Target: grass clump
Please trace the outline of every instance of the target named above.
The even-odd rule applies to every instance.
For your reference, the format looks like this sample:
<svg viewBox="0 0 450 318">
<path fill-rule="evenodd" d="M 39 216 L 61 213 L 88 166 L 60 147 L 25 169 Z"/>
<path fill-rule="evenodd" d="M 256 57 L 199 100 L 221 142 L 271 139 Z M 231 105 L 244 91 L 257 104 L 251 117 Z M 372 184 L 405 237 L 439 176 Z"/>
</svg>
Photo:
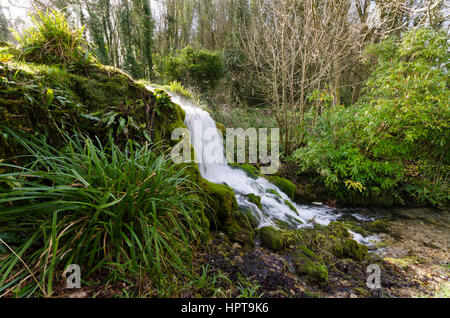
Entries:
<svg viewBox="0 0 450 318">
<path fill-rule="evenodd" d="M 50 64 L 81 63 L 88 63 L 90 56 L 88 49 L 88 43 L 83 37 L 83 28 L 74 28 L 69 25 L 63 13 L 55 10 L 38 11 L 31 16 L 34 25 L 20 34 L 16 31 L 14 35 L 19 44 L 20 56 L 29 61 L 36 62 L 41 62 Z"/>
<path fill-rule="evenodd" d="M 181 276 L 186 277 L 192 274 L 192 261 L 194 250 L 203 243 L 206 236 L 207 227 L 204 223 L 204 206 L 198 199 L 198 188 L 184 177 L 184 171 L 171 162 L 165 155 L 159 155 L 148 146 L 129 141 L 122 151 L 112 140 L 105 146 L 101 146 L 99 141 L 80 137 L 69 138 L 64 150 L 57 150 L 35 138 L 28 140 L 9 131 L 29 152 L 29 164 L 22 167 L 0 163 L 0 220 L 0 233 L 16 233 L 21 239 L 8 240 L 5 234 L 1 242 L 11 253 L 0 261 L 0 295 L 14 289 L 18 296 L 52 295 L 58 272 L 65 270 L 69 264 L 80 264 L 84 279 L 99 270 L 107 270 L 113 279 L 147 275 L 157 287 L 165 277 Z"/>
</svg>

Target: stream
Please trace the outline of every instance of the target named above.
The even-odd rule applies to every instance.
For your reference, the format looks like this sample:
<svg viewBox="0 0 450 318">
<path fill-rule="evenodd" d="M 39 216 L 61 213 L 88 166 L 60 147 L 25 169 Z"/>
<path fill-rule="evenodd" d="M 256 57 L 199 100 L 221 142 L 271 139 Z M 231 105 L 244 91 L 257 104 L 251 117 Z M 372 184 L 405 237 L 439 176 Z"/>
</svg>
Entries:
<svg viewBox="0 0 450 318">
<path fill-rule="evenodd" d="M 343 217 L 341 211 L 320 204 L 312 205 L 300 205 L 293 201 L 277 187 L 263 177 L 253 178 L 240 168 L 230 166 L 227 161 L 223 144 L 223 139 L 216 126 L 215 122 L 208 112 L 198 107 L 183 97 L 170 93 L 173 102 L 179 105 L 186 113 L 184 122 L 190 133 L 191 143 L 195 151 L 196 160 L 202 177 L 211 182 L 219 184 L 225 184 L 233 189 L 239 206 L 245 209 L 250 209 L 259 223 L 259 227 L 268 226 L 278 227 L 276 221 L 280 220 L 295 228 L 313 227 L 315 223 L 326 225 Z M 379 239 L 375 236 L 364 237 L 360 234 L 349 231 L 357 242 L 370 246 Z M 248 194 L 254 194 L 261 198 L 262 209 L 248 199 Z M 361 221 L 367 220 L 366 216 L 353 213 L 353 217 Z"/>
</svg>

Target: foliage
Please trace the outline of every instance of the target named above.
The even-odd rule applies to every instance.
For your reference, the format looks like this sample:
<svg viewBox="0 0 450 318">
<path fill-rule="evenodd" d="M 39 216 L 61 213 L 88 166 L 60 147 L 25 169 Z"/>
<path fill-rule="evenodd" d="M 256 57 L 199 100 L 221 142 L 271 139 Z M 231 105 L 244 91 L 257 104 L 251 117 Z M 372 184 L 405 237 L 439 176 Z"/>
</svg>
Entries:
<svg viewBox="0 0 450 318">
<path fill-rule="evenodd" d="M 184 85 L 197 87 L 203 91 L 215 88 L 218 84 L 220 80 L 225 74 L 223 58 L 220 53 L 203 50 L 194 49 L 189 46 L 181 50 L 179 50 L 172 54 L 166 56 L 159 66 L 159 72 L 165 81 L 179 81 Z"/>
<path fill-rule="evenodd" d="M 28 149 L 31 162 L 24 167 L 0 163 L 1 167 L 6 169 L 0 175 L 0 234 L 14 233 L 21 237 L 20 243 L 5 236 L 1 237 L 15 253 L 0 261 L 0 293 L 19 284 L 18 296 L 28 296 L 39 292 L 44 295 L 51 296 L 58 272 L 63 270 L 70 264 L 81 264 L 85 277 L 102 268 L 108 269 L 113 277 L 127 277 L 145 274 L 152 276 L 152 284 L 158 285 L 164 274 L 170 273 L 187 276 L 191 275 L 193 251 L 204 241 L 207 229 L 203 220 L 203 204 L 198 200 L 199 188 L 184 177 L 184 171 L 175 165 L 166 157 L 158 154 L 147 145 L 140 146 L 130 140 L 123 151 L 111 141 L 105 146 L 100 145 L 99 141 L 77 136 L 73 138 L 65 137 L 69 141 L 62 150 L 56 150 L 38 139 L 20 136 L 9 130 L 14 137 Z"/>
<path fill-rule="evenodd" d="M 28 60 L 53 64 L 75 63 L 83 65 L 90 61 L 90 57 L 88 49 L 88 44 L 83 37 L 83 28 L 79 29 L 70 27 L 63 13 L 55 10 L 48 10 L 44 12 L 38 10 L 32 17 L 34 26 L 24 31 L 20 34 L 15 31 L 15 37 L 20 46 L 21 56 Z"/>
<path fill-rule="evenodd" d="M 193 94 L 181 84 L 181 82 L 176 81 L 172 81 L 169 83 L 170 91 L 176 94 L 178 94 L 188 99 L 193 99 Z"/>
<path fill-rule="evenodd" d="M 371 47 L 368 52 L 378 57 L 378 62 L 368 80 L 362 100 L 356 105 L 346 108 L 338 108 L 325 110 L 315 123 L 315 114 L 308 114 L 306 122 L 311 125 L 315 124 L 310 131 L 305 130 L 307 146 L 297 150 L 292 159 L 299 165 L 299 173 L 316 173 L 321 181 L 340 198 L 351 202 L 361 193 L 367 197 L 381 197 L 392 194 L 400 204 L 404 196 L 415 198 L 419 203 L 437 205 L 446 203 L 449 199 L 449 156 L 448 149 L 450 117 L 448 65 L 449 57 L 448 37 L 445 33 L 423 28 L 406 33 L 400 42 L 390 39 Z"/>
</svg>

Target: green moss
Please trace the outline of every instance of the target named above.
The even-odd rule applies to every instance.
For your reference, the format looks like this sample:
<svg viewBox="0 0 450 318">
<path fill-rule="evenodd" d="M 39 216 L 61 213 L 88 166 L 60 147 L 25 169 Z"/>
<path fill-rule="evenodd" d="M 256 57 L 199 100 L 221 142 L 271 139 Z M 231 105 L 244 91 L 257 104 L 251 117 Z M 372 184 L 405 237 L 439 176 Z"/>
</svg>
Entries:
<svg viewBox="0 0 450 318">
<path fill-rule="evenodd" d="M 340 222 L 332 222 L 327 226 L 317 225 L 312 229 L 307 228 L 301 229 L 295 231 L 297 237 L 300 242 L 318 255 L 320 255 L 325 262 L 332 262 L 335 257 L 345 257 L 344 248 L 344 241 L 350 237 L 350 235 L 345 225 Z"/>
<path fill-rule="evenodd" d="M 217 129 L 222 133 L 222 136 L 226 136 L 226 127 L 222 124 L 218 122 L 216 122 Z"/>
<path fill-rule="evenodd" d="M 352 231 L 356 233 L 360 234 L 364 236 L 367 236 L 369 233 L 365 230 L 357 223 L 353 221 L 346 221 L 342 223 Z"/>
<path fill-rule="evenodd" d="M 281 196 L 276 190 L 272 189 L 268 189 L 267 192 L 268 193 L 274 194 L 275 195 L 280 198 L 281 198 Z"/>
<path fill-rule="evenodd" d="M 255 167 L 250 164 L 241 164 L 233 163 L 229 165 L 236 168 L 238 168 L 245 171 L 249 177 L 255 179 L 259 178 L 259 169 Z"/>
<path fill-rule="evenodd" d="M 291 199 L 293 200 L 295 195 L 296 189 L 296 185 L 290 181 L 280 177 L 276 176 L 266 176 L 267 179 L 276 186 L 283 192 Z"/>
<path fill-rule="evenodd" d="M 240 207 L 235 212 L 235 216 L 236 222 L 244 228 L 250 229 L 253 230 L 257 228 L 259 224 L 259 223 L 258 219 L 254 216 L 253 212 L 249 209 L 248 209 Z"/>
<path fill-rule="evenodd" d="M 366 246 L 357 243 L 355 240 L 351 239 L 346 239 L 343 243 L 343 251 L 344 255 L 359 261 L 361 261 L 367 256 L 368 250 Z"/>
<path fill-rule="evenodd" d="M 296 251 L 291 254 L 292 259 L 294 263 L 295 270 L 298 275 L 306 275 L 311 282 L 320 283 L 328 280 L 328 269 L 321 258 L 314 253 L 305 246 L 299 246 L 299 250 Z"/>
<path fill-rule="evenodd" d="M 246 245 L 254 246 L 253 236 L 253 232 L 251 231 L 246 230 L 238 225 L 237 223 L 236 223 L 225 226 L 225 230 L 230 239 L 241 244 Z"/>
<path fill-rule="evenodd" d="M 290 215 L 286 215 L 286 216 L 292 224 L 296 224 L 296 226 L 297 228 L 297 225 L 302 224 L 304 224 L 304 222 L 298 218 L 294 217 Z"/>
<path fill-rule="evenodd" d="M 247 194 L 246 196 L 250 202 L 251 202 L 258 206 L 259 209 L 262 210 L 261 197 L 255 194 Z"/>
<path fill-rule="evenodd" d="M 214 220 L 210 220 L 213 222 L 217 222 L 217 228 L 225 228 L 226 225 L 232 223 L 233 217 L 234 212 L 237 210 L 238 206 L 233 190 L 229 186 L 217 184 L 208 181 L 204 179 L 200 180 L 200 184 L 205 193 L 208 204 L 214 212 Z"/>
<path fill-rule="evenodd" d="M 289 230 L 295 229 L 295 227 L 291 224 L 285 221 L 281 220 L 277 218 L 274 218 L 273 221 L 279 228 Z"/>
<path fill-rule="evenodd" d="M 385 219 L 381 219 L 368 223 L 366 227 L 368 231 L 376 233 L 385 233 L 389 231 L 388 228 L 388 221 Z"/>
<path fill-rule="evenodd" d="M 258 231 L 259 237 L 263 246 L 271 250 L 276 252 L 281 250 L 285 247 L 286 243 L 285 239 L 284 239 L 282 231 L 276 229 L 270 226 L 265 226 L 267 227 L 263 227 Z"/>
<path fill-rule="evenodd" d="M 297 210 L 288 200 L 284 200 L 284 203 L 294 212 L 299 216 L 299 214 Z"/>
</svg>

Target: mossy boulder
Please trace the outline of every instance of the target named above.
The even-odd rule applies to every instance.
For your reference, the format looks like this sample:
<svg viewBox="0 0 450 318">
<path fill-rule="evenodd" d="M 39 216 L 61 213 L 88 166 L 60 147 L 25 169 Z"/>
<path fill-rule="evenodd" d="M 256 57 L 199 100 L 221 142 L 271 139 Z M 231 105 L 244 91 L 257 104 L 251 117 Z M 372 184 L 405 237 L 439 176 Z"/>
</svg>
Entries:
<svg viewBox="0 0 450 318">
<path fill-rule="evenodd" d="M 286 179 L 282 178 L 278 176 L 266 176 L 266 178 L 283 192 L 292 200 L 293 200 L 296 192 L 296 185 L 290 181 Z"/>
<path fill-rule="evenodd" d="M 246 196 L 250 202 L 254 203 L 260 210 L 262 210 L 261 197 L 255 194 L 247 194 Z"/>
<path fill-rule="evenodd" d="M 39 134 L 42 139 L 52 146 L 58 148 L 64 141 L 61 131 L 77 131 L 83 134 L 97 137 L 104 143 L 112 135 L 118 145 L 123 144 L 128 140 L 132 139 L 142 143 L 147 141 L 160 142 L 161 149 L 166 146 L 170 146 L 172 129 L 183 126 L 184 115 L 180 107 L 172 103 L 169 96 L 163 92 L 152 92 L 123 72 L 113 67 L 94 64 L 82 72 L 76 69 L 69 70 L 57 65 L 33 64 L 12 59 L 9 63 L 0 63 L 0 75 L 8 81 L 9 85 L 0 91 L 0 121 L 13 130 Z M 8 135 L 0 134 L 0 149 L 9 157 L 20 155 L 22 150 L 20 145 L 9 145 Z"/>
<path fill-rule="evenodd" d="M 368 236 L 369 234 L 360 224 L 354 221 L 345 221 L 341 223 L 344 224 L 349 229 L 354 232 L 362 235 L 363 236 Z"/>
<path fill-rule="evenodd" d="M 225 231 L 230 239 L 241 244 L 246 245 L 254 246 L 253 235 L 253 231 L 246 229 L 243 228 L 235 222 L 235 223 L 226 225 L 225 227 Z"/>
<path fill-rule="evenodd" d="M 333 257 L 341 258 L 348 257 L 361 262 L 367 255 L 368 251 L 367 247 L 358 243 L 352 239 L 345 223 L 339 222 L 333 222 L 326 226 L 315 225 L 314 229 L 302 229 L 297 231 L 297 233 L 308 248 L 319 254 L 328 260 L 332 260 Z"/>
<path fill-rule="evenodd" d="M 229 166 L 243 170 L 248 176 L 256 180 L 258 177 L 259 179 L 259 169 L 256 167 L 250 164 L 245 164 L 247 163 L 241 164 L 233 163 Z"/>
<path fill-rule="evenodd" d="M 235 212 L 235 219 L 238 224 L 242 227 L 244 228 L 253 230 L 257 228 L 259 224 L 259 222 L 251 210 L 251 209 L 243 207 L 239 207 Z"/>
<path fill-rule="evenodd" d="M 366 227 L 368 231 L 376 233 L 385 233 L 389 232 L 388 227 L 388 220 L 386 219 L 378 219 L 380 220 L 376 220 L 367 224 Z"/>
<path fill-rule="evenodd" d="M 286 240 L 281 230 L 278 230 L 273 227 L 269 226 L 267 226 L 259 229 L 258 234 L 259 237 L 263 246 L 275 252 L 280 251 L 286 246 Z"/>
<path fill-rule="evenodd" d="M 238 206 L 235 195 L 233 191 L 229 186 L 220 184 L 216 184 L 203 179 L 200 180 L 200 185 L 205 192 L 206 198 L 208 204 L 214 212 L 214 219 L 209 221 L 211 221 L 211 225 L 216 224 L 216 228 L 224 228 L 230 224 L 234 223 L 233 218 L 234 213 L 238 208 Z"/>
<path fill-rule="evenodd" d="M 276 218 L 274 218 L 273 221 L 280 229 L 289 230 L 294 230 L 296 227 L 291 224 L 290 223 L 280 219 Z"/>
<path fill-rule="evenodd" d="M 296 273 L 301 276 L 306 275 L 311 282 L 317 283 L 321 283 L 327 281 L 329 273 L 328 274 L 328 269 L 323 260 L 313 252 L 305 246 L 299 246 L 299 249 L 292 253 L 291 255 Z"/>
<path fill-rule="evenodd" d="M 358 261 L 362 261 L 367 255 L 368 251 L 367 247 L 356 242 L 355 240 L 351 239 L 346 239 L 343 243 L 343 255 L 349 257 Z"/>
</svg>

